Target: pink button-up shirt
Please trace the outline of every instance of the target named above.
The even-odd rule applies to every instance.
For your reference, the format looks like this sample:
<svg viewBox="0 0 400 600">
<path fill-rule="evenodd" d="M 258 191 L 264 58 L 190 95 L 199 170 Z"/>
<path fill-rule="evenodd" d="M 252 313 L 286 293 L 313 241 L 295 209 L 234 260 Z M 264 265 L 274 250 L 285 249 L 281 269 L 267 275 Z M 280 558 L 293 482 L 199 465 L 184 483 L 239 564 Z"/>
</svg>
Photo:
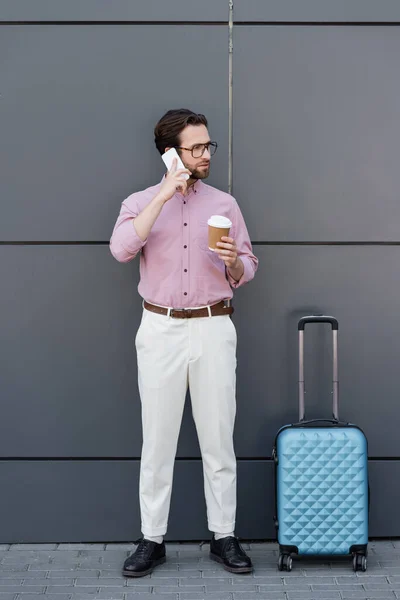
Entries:
<svg viewBox="0 0 400 600">
<path fill-rule="evenodd" d="M 119 262 L 129 262 L 140 252 L 140 281 L 138 290 L 143 299 L 151 303 L 174 308 L 186 308 L 203 306 L 215 303 L 223 299 L 230 299 L 233 294 L 232 288 L 237 288 L 253 278 L 259 262 L 252 252 L 252 247 L 244 220 L 236 200 L 230 195 L 206 184 L 199 180 L 190 189 L 186 197 L 177 192 L 163 207 L 147 239 L 143 242 L 136 232 L 133 220 L 158 193 L 161 183 L 142 191 L 133 194 L 123 201 L 120 213 L 115 225 L 110 242 L 111 253 Z M 243 262 L 245 272 L 237 283 L 229 274 L 222 259 L 215 252 L 208 250 L 208 220 L 211 215 L 223 215 L 233 221 L 229 236 L 235 239 L 239 256 Z"/>
</svg>

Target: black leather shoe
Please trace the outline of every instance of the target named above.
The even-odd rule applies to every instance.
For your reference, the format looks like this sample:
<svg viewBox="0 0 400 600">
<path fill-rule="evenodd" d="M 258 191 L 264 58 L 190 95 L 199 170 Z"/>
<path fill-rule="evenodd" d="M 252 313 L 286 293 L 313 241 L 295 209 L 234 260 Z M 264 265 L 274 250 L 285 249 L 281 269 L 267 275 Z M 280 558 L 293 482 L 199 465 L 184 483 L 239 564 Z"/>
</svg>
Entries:
<svg viewBox="0 0 400 600">
<path fill-rule="evenodd" d="M 140 577 L 150 574 L 156 566 L 166 562 L 165 549 L 164 541 L 160 544 L 145 539 L 141 539 L 134 553 L 129 557 L 126 560 L 123 567 L 123 575 L 130 577 Z"/>
<path fill-rule="evenodd" d="M 217 541 L 213 535 L 210 545 L 210 558 L 215 561 L 223 564 L 225 569 L 233 573 L 249 573 L 253 571 L 253 566 L 250 558 L 244 551 L 240 545 L 236 537 L 230 536 L 221 539 Z"/>
</svg>

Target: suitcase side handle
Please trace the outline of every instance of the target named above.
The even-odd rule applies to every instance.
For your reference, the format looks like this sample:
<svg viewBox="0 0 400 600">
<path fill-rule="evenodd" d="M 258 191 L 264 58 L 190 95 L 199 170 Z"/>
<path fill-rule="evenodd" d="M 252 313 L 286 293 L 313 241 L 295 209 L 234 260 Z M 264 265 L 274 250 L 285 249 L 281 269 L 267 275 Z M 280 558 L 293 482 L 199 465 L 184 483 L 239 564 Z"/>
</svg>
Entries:
<svg viewBox="0 0 400 600">
<path fill-rule="evenodd" d="M 333 341 L 333 392 L 333 402 L 332 411 L 334 420 L 339 421 L 338 403 L 339 403 L 338 361 L 338 322 L 335 317 L 323 315 L 312 315 L 301 318 L 298 324 L 299 338 L 299 419 L 302 423 L 305 419 L 305 402 L 304 398 L 305 394 L 304 377 L 304 331 L 306 323 L 327 323 L 331 324 Z"/>
</svg>

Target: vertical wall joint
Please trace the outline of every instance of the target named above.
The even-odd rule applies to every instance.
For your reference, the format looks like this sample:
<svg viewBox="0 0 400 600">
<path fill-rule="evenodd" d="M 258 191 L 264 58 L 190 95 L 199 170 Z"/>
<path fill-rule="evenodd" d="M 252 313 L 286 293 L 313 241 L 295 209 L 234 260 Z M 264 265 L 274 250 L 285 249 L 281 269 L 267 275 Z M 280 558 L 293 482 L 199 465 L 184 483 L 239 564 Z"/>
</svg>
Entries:
<svg viewBox="0 0 400 600">
<path fill-rule="evenodd" d="M 232 194 L 232 179 L 233 169 L 232 165 L 233 157 L 233 11 L 234 9 L 233 0 L 229 0 L 229 19 L 228 38 L 229 74 L 228 88 L 229 92 L 228 109 L 229 118 L 228 129 L 228 192 Z"/>
</svg>

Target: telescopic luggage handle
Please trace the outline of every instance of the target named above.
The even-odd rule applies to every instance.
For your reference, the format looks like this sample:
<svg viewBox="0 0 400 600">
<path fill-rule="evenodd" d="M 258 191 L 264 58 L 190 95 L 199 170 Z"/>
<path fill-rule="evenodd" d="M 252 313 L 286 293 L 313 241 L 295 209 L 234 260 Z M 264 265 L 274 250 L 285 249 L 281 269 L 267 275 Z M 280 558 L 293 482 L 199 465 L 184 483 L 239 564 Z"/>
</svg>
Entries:
<svg viewBox="0 0 400 600">
<path fill-rule="evenodd" d="M 333 338 L 333 419 L 339 421 L 338 406 L 338 348 L 337 344 L 338 334 L 338 323 L 337 319 L 331 316 L 319 315 L 313 315 L 301 318 L 298 324 L 299 338 L 299 422 L 304 421 L 305 417 L 305 402 L 304 398 L 305 394 L 304 377 L 304 333 L 305 325 L 309 323 L 331 323 Z"/>
</svg>

